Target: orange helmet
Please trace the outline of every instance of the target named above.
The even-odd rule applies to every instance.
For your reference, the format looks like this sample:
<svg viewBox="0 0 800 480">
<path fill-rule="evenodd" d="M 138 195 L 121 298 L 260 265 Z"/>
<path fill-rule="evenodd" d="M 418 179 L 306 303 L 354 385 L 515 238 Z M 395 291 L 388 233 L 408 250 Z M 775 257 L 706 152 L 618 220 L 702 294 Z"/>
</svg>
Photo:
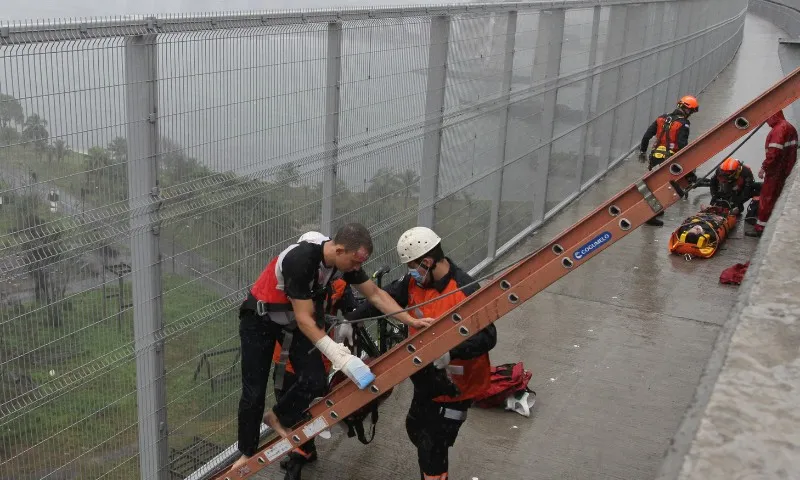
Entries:
<svg viewBox="0 0 800 480">
<path fill-rule="evenodd" d="M 718 167 L 717 176 L 720 180 L 728 182 L 736 180 L 739 176 L 743 168 L 742 163 L 737 159 L 729 157 Z"/>
<path fill-rule="evenodd" d="M 679 101 L 677 106 L 686 108 L 692 112 L 696 112 L 699 111 L 699 103 L 695 96 L 688 95 L 682 97 Z"/>
</svg>

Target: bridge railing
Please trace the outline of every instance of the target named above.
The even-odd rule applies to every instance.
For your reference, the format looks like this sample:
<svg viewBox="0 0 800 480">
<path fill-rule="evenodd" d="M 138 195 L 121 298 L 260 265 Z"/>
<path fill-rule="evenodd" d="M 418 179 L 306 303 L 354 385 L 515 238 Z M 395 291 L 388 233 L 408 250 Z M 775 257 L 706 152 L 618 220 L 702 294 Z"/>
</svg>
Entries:
<svg viewBox="0 0 800 480">
<path fill-rule="evenodd" d="M 485 4 L 94 19 L 0 25 L 0 410 L 0 476 L 16 478 L 183 478 L 235 440 L 239 389 L 237 307 L 243 294 L 271 256 L 308 229 L 330 233 L 347 221 L 361 221 L 373 231 L 376 250 L 367 268 L 399 263 L 393 249 L 400 232 L 414 225 L 432 226 L 444 239 L 445 250 L 460 265 L 477 272 L 542 224 L 627 156 L 654 116 L 672 108 L 679 95 L 701 92 L 729 62 L 740 45 L 746 0 L 564 0 Z"/>
</svg>

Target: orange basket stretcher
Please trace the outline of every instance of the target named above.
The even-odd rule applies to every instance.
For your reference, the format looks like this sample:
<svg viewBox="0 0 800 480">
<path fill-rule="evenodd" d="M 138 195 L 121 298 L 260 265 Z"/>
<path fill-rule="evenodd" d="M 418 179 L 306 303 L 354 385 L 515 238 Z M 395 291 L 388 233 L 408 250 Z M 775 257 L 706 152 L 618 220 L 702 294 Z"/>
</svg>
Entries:
<svg viewBox="0 0 800 480">
<path fill-rule="evenodd" d="M 737 216 L 730 213 L 729 209 L 717 206 L 710 206 L 703 209 L 696 214 L 686 219 L 682 223 L 672 234 L 669 241 L 669 251 L 674 254 L 684 255 L 689 259 L 693 257 L 708 258 L 713 256 L 726 239 L 729 233 L 735 228 L 737 221 Z"/>
</svg>

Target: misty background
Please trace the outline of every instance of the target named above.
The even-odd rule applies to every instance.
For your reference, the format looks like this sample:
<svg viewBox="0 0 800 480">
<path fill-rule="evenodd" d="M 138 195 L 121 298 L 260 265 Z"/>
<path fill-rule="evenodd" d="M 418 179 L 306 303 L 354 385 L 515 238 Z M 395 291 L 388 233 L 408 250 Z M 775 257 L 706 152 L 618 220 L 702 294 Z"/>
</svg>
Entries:
<svg viewBox="0 0 800 480">
<path fill-rule="evenodd" d="M 166 151 L 179 151 L 211 171 L 262 176 L 289 161 L 312 182 L 317 182 L 324 146 L 327 26 L 322 24 L 268 27 L 159 35 L 159 133 L 171 143 Z M 343 26 L 339 127 L 340 165 L 339 178 L 350 188 L 366 188 L 379 169 L 400 166 L 419 172 L 423 141 L 418 128 L 425 109 L 430 24 L 425 19 L 389 19 L 369 28 L 353 23 Z M 36 113 L 48 122 L 51 141 L 61 140 L 76 152 L 85 153 L 95 146 L 104 146 L 127 135 L 124 41 L 123 37 L 73 42 L 0 47 L 0 91 L 18 98 L 26 115 Z M 477 104 L 499 98 L 502 80 L 505 19 L 502 15 L 454 18 L 450 36 L 445 113 L 453 114 Z M 272 9 L 393 5 L 398 1 L 326 3 L 322 0 L 285 1 L 227 0 L 175 0 L 153 1 L 48 0 L 4 8 L 1 15 L 10 20 Z M 495 109 L 444 130 L 438 183 L 440 195 L 452 192 L 492 170 L 500 146 L 497 134 L 502 112 Z M 527 157 L 538 142 L 541 96 L 511 106 L 507 154 L 510 159 Z M 561 72 L 573 72 L 587 67 L 591 9 L 570 11 L 565 29 Z M 529 89 L 534 73 L 536 36 L 538 13 L 520 14 L 511 90 Z M 555 131 L 566 131 L 581 122 L 586 82 L 580 81 L 559 89 Z M 507 197 L 529 199 L 535 164 L 524 160 L 502 188 Z M 554 153 L 577 154 L 580 136 L 577 131 L 553 145 Z M 564 190 L 572 189 L 577 161 L 570 159 L 562 173 Z M 475 183 L 472 192 L 480 198 L 492 198 L 491 182 Z M 561 197 L 560 184 L 551 196 Z"/>
<path fill-rule="evenodd" d="M 252 10 L 318 8 L 395 5 L 411 3 L 418 4 L 432 4 L 441 2 L 418 0 L 411 2 L 392 0 L 338 0 L 334 1 L 318 0 L 144 0 L 36 0 L 25 2 L 15 2 L 11 0 L 3 0 L 0 4 L 0 21 L 13 21 L 75 17 L 183 13 Z M 462 3 L 457 0 L 445 3 Z"/>
</svg>

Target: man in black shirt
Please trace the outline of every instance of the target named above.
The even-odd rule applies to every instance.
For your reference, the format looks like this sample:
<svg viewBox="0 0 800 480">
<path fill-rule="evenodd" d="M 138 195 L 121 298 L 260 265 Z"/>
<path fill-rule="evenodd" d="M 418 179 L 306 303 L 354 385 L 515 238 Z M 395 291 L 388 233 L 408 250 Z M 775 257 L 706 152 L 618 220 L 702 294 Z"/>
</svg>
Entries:
<svg viewBox="0 0 800 480">
<path fill-rule="evenodd" d="M 290 428 L 299 422 L 313 399 L 325 394 L 327 386 L 322 354 L 330 360 L 334 369 L 341 370 L 363 390 L 375 377 L 360 359 L 351 354 L 345 345 L 337 343 L 325 333 L 323 304 L 328 285 L 336 271 L 344 272 L 342 278 L 357 289 L 368 301 L 385 314 L 403 310 L 390 295 L 376 286 L 362 269 L 373 249 L 371 236 L 365 227 L 355 222 L 341 227 L 332 240 L 318 232 L 309 232 L 270 261 L 251 289 L 239 312 L 242 368 L 242 393 L 240 398 L 238 420 L 238 447 L 242 455 L 234 464 L 232 470 L 241 467 L 257 451 L 261 419 L 282 436 L 287 437 Z M 294 330 L 293 340 L 289 348 L 289 359 L 298 378 L 272 408 L 264 414 L 265 396 L 275 342 L 284 330 Z M 425 328 L 433 322 L 431 318 L 415 318 L 403 311 L 393 317 L 414 328 Z"/>
</svg>

